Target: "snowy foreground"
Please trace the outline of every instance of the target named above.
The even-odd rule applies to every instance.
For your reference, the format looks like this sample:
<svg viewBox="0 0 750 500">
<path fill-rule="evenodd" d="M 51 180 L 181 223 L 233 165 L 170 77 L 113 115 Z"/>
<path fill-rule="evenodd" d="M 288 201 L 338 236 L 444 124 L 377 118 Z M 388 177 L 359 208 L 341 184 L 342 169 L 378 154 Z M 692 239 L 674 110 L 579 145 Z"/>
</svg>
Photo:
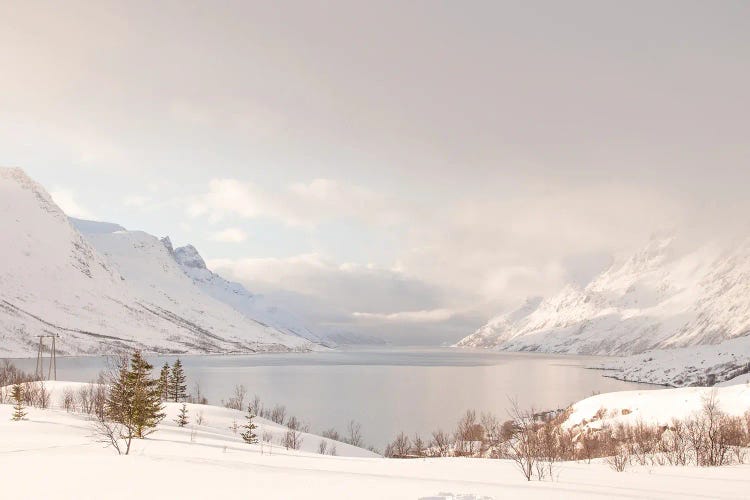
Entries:
<svg viewBox="0 0 750 500">
<path fill-rule="evenodd" d="M 243 413 L 218 407 L 189 405 L 191 424 L 179 429 L 173 422 L 179 405 L 168 404 L 168 415 L 157 432 L 145 440 L 135 441 L 130 456 L 119 456 L 95 441 L 88 417 L 54 409 L 30 409 L 26 422 L 11 422 L 11 405 L 0 405 L 0 497 L 17 499 L 60 498 L 72 499 L 193 498 L 352 499 L 489 498 L 602 498 L 750 498 L 750 465 L 716 468 L 680 467 L 633 467 L 619 474 L 602 463 L 563 463 L 555 470 L 555 481 L 527 483 L 511 462 L 500 460 L 449 458 L 399 460 L 376 457 L 369 452 L 337 442 L 338 457 L 315 454 L 320 438 L 306 433 L 301 452 L 287 451 L 277 445 L 246 445 L 229 428 L 234 420 L 242 422 Z M 637 407 L 659 401 L 653 412 L 663 414 L 701 396 L 701 389 L 675 390 L 600 395 L 578 403 L 571 418 L 586 418 L 603 403 Z M 721 388 L 720 399 L 732 398 L 726 409 L 750 406 L 750 387 Z M 280 436 L 285 431 L 280 426 L 258 419 L 264 431 Z M 53 405 L 57 405 L 64 383 L 51 384 Z M 203 411 L 204 425 L 193 424 L 198 411 Z M 647 402 L 643 394 L 660 394 Z"/>
</svg>

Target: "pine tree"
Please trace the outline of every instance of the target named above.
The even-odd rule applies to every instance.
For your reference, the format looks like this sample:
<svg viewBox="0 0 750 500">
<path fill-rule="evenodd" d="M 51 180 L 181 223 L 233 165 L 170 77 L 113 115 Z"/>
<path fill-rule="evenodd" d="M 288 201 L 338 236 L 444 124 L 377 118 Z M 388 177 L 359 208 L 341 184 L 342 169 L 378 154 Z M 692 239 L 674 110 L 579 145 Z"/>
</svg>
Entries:
<svg viewBox="0 0 750 500">
<path fill-rule="evenodd" d="M 106 415 L 109 419 L 122 425 L 125 430 L 123 437 L 127 443 L 126 455 L 129 451 L 132 438 L 142 438 L 154 431 L 156 426 L 164 417 L 162 410 L 159 380 L 150 378 L 152 367 L 142 356 L 140 351 L 135 351 L 130 360 L 129 367 L 127 362 L 121 366 L 116 380 L 112 382 L 105 406 Z"/>
<path fill-rule="evenodd" d="M 171 372 L 169 385 L 170 387 L 170 396 L 174 402 L 178 402 L 187 398 L 186 383 L 186 377 L 180 360 L 178 357 L 173 366 Z"/>
<path fill-rule="evenodd" d="M 169 399 L 170 367 L 167 361 L 161 369 L 159 381 L 159 387 L 162 401 L 168 401 Z"/>
<path fill-rule="evenodd" d="M 150 379 L 152 367 L 142 356 L 140 351 L 135 351 L 131 359 L 131 364 L 128 382 L 133 392 L 133 401 L 135 432 L 135 437 L 141 438 L 152 432 L 158 423 L 166 416 L 162 411 L 161 398 L 158 379 Z"/>
<path fill-rule="evenodd" d="M 240 435 L 246 443 L 250 444 L 254 444 L 258 443 L 258 436 L 254 432 L 257 427 L 253 421 L 255 417 L 252 406 L 248 405 L 248 411 L 246 417 L 247 423 L 241 427 L 247 430 Z"/>
<path fill-rule="evenodd" d="M 12 418 L 13 421 L 19 421 L 25 418 L 26 414 L 23 404 L 23 397 L 22 388 L 20 384 L 16 384 L 12 386 L 12 391 L 11 395 L 14 401 L 13 411 Z"/>
<path fill-rule="evenodd" d="M 179 427 L 183 427 L 189 423 L 188 416 L 187 408 L 185 403 L 183 403 L 177 418 L 175 420 Z"/>
</svg>

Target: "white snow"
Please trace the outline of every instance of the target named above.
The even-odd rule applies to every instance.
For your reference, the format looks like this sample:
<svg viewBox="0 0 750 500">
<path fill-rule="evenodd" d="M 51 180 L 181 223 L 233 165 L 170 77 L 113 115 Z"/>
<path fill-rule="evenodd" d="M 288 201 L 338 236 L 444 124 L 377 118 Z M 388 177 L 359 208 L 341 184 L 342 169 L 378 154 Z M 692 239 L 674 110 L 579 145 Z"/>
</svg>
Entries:
<svg viewBox="0 0 750 500">
<path fill-rule="evenodd" d="M 750 369 L 750 337 L 744 336 L 713 345 L 704 345 L 649 351 L 636 355 L 606 360 L 594 367 L 610 370 L 605 375 L 624 380 L 676 386 L 707 385 L 732 379 L 742 371 Z"/>
<path fill-rule="evenodd" d="M 704 400 L 715 390 L 719 408 L 730 416 L 741 416 L 750 410 L 750 387 L 746 384 L 739 384 L 720 388 L 696 387 L 642 391 L 626 391 L 602 394 L 590 397 L 574 404 L 570 415 L 563 425 L 567 427 L 579 426 L 584 421 L 599 428 L 603 423 L 614 424 L 618 423 L 633 424 L 641 421 L 647 424 L 667 425 L 673 420 L 682 420 L 693 416 L 701 410 Z M 603 419 L 596 418 L 597 413 L 605 409 Z"/>
<path fill-rule="evenodd" d="M 119 456 L 94 441 L 89 420 L 84 416 L 55 409 L 42 410 L 31 408 L 25 421 L 11 422 L 11 405 L 0 405 L 0 468 L 4 480 L 0 486 L 3 498 L 26 499 L 132 499 L 196 498 L 339 499 L 477 499 L 482 497 L 536 499 L 563 498 L 590 499 L 636 498 L 741 499 L 750 489 L 750 465 L 717 468 L 634 466 L 621 473 L 614 472 L 603 463 L 562 463 L 556 468 L 554 481 L 526 482 L 512 463 L 504 460 L 449 458 L 402 460 L 368 457 L 366 451 L 348 450 L 360 456 L 324 456 L 312 453 L 317 437 L 305 436 L 304 451 L 288 451 L 278 446 L 261 451 L 260 445 L 247 445 L 227 428 L 234 414 L 223 408 L 202 407 L 206 425 L 180 428 L 169 421 L 177 406 L 170 404 L 170 415 L 155 433 L 144 440 L 135 440 L 130 456 Z M 618 393 L 583 400 L 576 412 L 586 416 L 601 403 L 635 406 L 636 402 L 647 402 L 631 393 Z M 680 389 L 670 393 L 678 396 L 667 398 L 672 405 L 680 401 L 692 390 Z M 50 384 L 57 394 L 66 383 Z M 194 417 L 198 407 L 190 405 L 190 416 Z M 666 412 L 666 404 L 660 403 L 659 413 Z M 747 395 L 737 393 L 747 403 Z"/>
</svg>

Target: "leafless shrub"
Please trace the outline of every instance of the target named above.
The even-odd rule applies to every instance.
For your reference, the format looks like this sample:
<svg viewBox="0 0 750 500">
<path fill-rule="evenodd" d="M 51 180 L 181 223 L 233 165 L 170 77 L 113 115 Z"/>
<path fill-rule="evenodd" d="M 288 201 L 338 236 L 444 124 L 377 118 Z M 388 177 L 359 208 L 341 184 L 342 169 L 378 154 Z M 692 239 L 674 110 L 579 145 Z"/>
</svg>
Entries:
<svg viewBox="0 0 750 500">
<path fill-rule="evenodd" d="M 262 405 L 260 397 L 258 395 L 254 395 L 254 396 L 250 403 L 249 404 L 249 408 L 252 413 L 256 415 L 262 415 L 263 406 Z"/>
<path fill-rule="evenodd" d="M 247 392 L 245 386 L 240 384 L 235 386 L 233 395 L 229 399 L 229 400 L 223 404 L 226 408 L 243 411 L 245 409 L 244 402 Z"/>
<path fill-rule="evenodd" d="M 614 470 L 618 472 L 623 472 L 626 468 L 630 461 L 629 453 L 627 447 L 618 444 L 607 453 L 611 453 L 605 458 L 605 462 Z"/>
<path fill-rule="evenodd" d="M 483 439 L 482 448 L 488 452 L 490 458 L 499 458 L 501 454 L 501 450 L 503 441 L 503 425 L 495 415 L 490 413 L 482 413 L 480 419 L 480 423 L 483 429 Z"/>
<path fill-rule="evenodd" d="M 302 433 L 296 430 L 288 428 L 283 437 L 281 443 L 287 450 L 291 449 L 296 450 L 300 450 L 303 440 Z"/>
<path fill-rule="evenodd" d="M 421 457 L 425 456 L 426 452 L 426 445 L 424 441 L 419 434 L 415 434 L 414 439 L 413 437 L 412 444 L 411 453 L 417 457 Z"/>
<path fill-rule="evenodd" d="M 598 433 L 590 429 L 584 429 L 580 434 L 578 442 L 579 443 L 578 456 L 578 460 L 584 460 L 588 463 L 590 463 L 592 459 L 603 456 L 601 442 Z"/>
<path fill-rule="evenodd" d="M 272 442 L 273 438 L 273 433 L 269 431 L 265 431 L 263 432 L 262 433 L 262 439 L 263 441 L 268 443 Z"/>
<path fill-rule="evenodd" d="M 508 446 L 507 450 L 508 456 L 517 466 L 527 481 L 531 481 L 534 473 L 536 463 L 538 459 L 538 441 L 534 426 L 534 414 L 533 410 L 529 411 L 521 410 L 517 401 L 512 400 L 510 413 L 514 426 L 511 437 L 508 442 Z"/>
<path fill-rule="evenodd" d="M 188 397 L 186 402 L 193 404 L 208 405 L 208 399 L 202 395 L 199 383 L 196 382 L 194 385 L 193 391 Z"/>
<path fill-rule="evenodd" d="M 395 440 L 386 446 L 384 453 L 385 456 L 391 458 L 404 458 L 408 457 L 411 446 L 410 438 L 402 432 L 394 439 Z"/>
<path fill-rule="evenodd" d="M 324 456 L 327 452 L 328 445 L 328 441 L 324 440 L 319 441 L 318 449 L 318 453 Z"/>
<path fill-rule="evenodd" d="M 269 419 L 275 423 L 282 425 L 284 424 L 286 417 L 286 407 L 282 405 L 277 405 L 270 411 Z"/>
<path fill-rule="evenodd" d="M 361 424 L 353 420 L 350 420 L 347 427 L 347 437 L 344 441 L 353 446 L 360 447 L 364 446 L 363 445 L 363 440 L 361 432 Z"/>
<path fill-rule="evenodd" d="M 441 457 L 445 457 L 449 456 L 451 449 L 451 440 L 448 434 L 441 430 L 437 430 L 432 433 L 432 438 L 429 445 L 432 453 L 437 456 Z"/>
<path fill-rule="evenodd" d="M 87 414 L 91 414 L 93 410 L 94 403 L 93 384 L 89 384 L 80 387 L 76 392 L 76 402 L 80 411 Z"/>
<path fill-rule="evenodd" d="M 288 420 L 286 425 L 289 429 L 301 432 L 309 432 L 309 425 L 304 423 L 296 417 L 292 416 Z"/>
<path fill-rule="evenodd" d="M 132 437 L 132 433 L 126 433 L 122 425 L 104 420 L 96 420 L 92 423 L 96 441 L 101 443 L 106 447 L 111 447 L 116 451 L 118 455 L 125 454 L 129 454 Z"/>
<path fill-rule="evenodd" d="M 329 449 L 329 455 L 334 456 L 338 455 L 337 454 L 337 448 L 336 443 L 332 443 Z"/>
<path fill-rule="evenodd" d="M 196 424 L 200 425 L 204 425 L 204 424 L 206 421 L 204 417 L 203 411 L 200 411 L 200 410 L 196 412 L 196 418 L 195 420 Z"/>
<path fill-rule="evenodd" d="M 342 437 L 340 435 L 336 429 L 332 428 L 322 431 L 321 436 L 336 441 L 343 441 Z"/>
<path fill-rule="evenodd" d="M 75 399 L 75 394 L 72 388 L 66 387 L 63 391 L 61 405 L 68 413 L 72 412 L 76 410 Z"/>
<path fill-rule="evenodd" d="M 454 454 L 457 456 L 473 456 L 481 451 L 482 444 L 484 443 L 484 427 L 477 421 L 476 412 L 473 410 L 467 410 L 460 420 L 455 433 L 454 446 Z"/>
</svg>

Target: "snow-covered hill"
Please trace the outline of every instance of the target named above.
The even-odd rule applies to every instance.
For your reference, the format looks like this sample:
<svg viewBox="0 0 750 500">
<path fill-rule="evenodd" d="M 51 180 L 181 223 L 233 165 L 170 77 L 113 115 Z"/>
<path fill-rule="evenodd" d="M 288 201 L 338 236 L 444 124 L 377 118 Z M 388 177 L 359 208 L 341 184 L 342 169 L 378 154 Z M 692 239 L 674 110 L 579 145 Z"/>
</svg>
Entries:
<svg viewBox="0 0 750 500">
<path fill-rule="evenodd" d="M 314 346 L 309 341 L 248 319 L 229 306 L 206 295 L 189 279 L 159 240 L 144 233 L 123 231 L 116 225 L 83 223 L 78 226 L 87 228 L 87 238 L 83 237 L 40 185 L 33 181 L 21 169 L 0 169 L 0 232 L 3 236 L 3 244 L 0 248 L 0 354 L 8 356 L 28 356 L 34 354 L 39 334 L 59 334 L 58 348 L 61 353 L 78 354 L 110 352 L 116 346 L 135 346 L 154 351 L 201 353 L 307 350 Z"/>
<path fill-rule="evenodd" d="M 682 250 L 674 238 L 653 239 L 648 246 L 631 257 L 618 261 L 584 288 L 568 286 L 551 298 L 527 302 L 520 310 L 494 318 L 476 332 L 460 341 L 459 346 L 547 352 L 622 355 L 641 353 L 653 349 L 712 344 L 747 335 L 750 331 L 750 238 L 728 245 L 706 244 L 690 250 Z"/>
<path fill-rule="evenodd" d="M 244 413 L 206 405 L 187 405 L 189 424 L 181 429 L 173 422 L 180 404 L 167 404 L 167 416 L 146 439 L 134 439 L 129 457 L 120 456 L 97 440 L 90 416 L 61 410 L 61 392 L 71 383 L 49 382 L 47 387 L 52 390 L 51 409 L 28 408 L 27 420 L 12 422 L 12 405 L 0 404 L 0 469 L 9 480 L 2 482 L 3 498 L 24 499 L 121 499 L 208 498 L 220 495 L 223 500 L 256 497 L 267 499 L 424 499 L 447 500 L 574 498 L 578 499 L 742 499 L 750 487 L 750 464 L 721 467 L 672 466 L 658 467 L 632 464 L 623 472 L 616 472 L 601 460 L 554 463 L 554 481 L 526 481 L 511 460 L 453 458 L 389 459 L 337 442 L 335 456 L 318 454 L 318 445 L 324 438 L 304 433 L 301 451 L 287 450 L 278 443 L 286 429 L 258 418 L 261 434 L 270 433 L 271 443 L 246 444 L 231 428 L 244 422 Z M 632 413 L 623 417 L 630 424 L 641 418 L 647 422 L 669 423 L 673 417 L 686 416 L 699 407 L 706 389 L 673 390 L 603 394 L 577 403 L 568 421 L 568 426 L 602 424 L 593 418 L 603 408 L 622 415 L 627 407 Z M 720 407 L 731 414 L 738 414 L 750 404 L 750 391 L 745 387 L 735 387 L 719 392 Z M 196 423 L 200 412 L 203 423 Z M 329 451 L 333 443 L 326 439 Z"/>
</svg>

